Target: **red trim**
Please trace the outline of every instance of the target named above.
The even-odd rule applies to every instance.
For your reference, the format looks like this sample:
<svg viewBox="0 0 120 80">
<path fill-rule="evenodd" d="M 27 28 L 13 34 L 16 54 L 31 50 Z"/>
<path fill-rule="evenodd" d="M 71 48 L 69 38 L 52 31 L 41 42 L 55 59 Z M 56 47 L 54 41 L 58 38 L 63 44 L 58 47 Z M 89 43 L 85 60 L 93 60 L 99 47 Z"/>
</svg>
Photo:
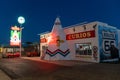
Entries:
<svg viewBox="0 0 120 80">
<path fill-rule="evenodd" d="M 71 34 L 67 34 L 66 36 L 66 40 L 72 40 L 79 39 L 90 38 L 95 37 L 95 30 L 91 30 L 91 31 L 82 32 Z"/>
<path fill-rule="evenodd" d="M 51 54 L 55 54 L 56 52 L 60 52 L 65 54 L 69 49 L 65 50 L 67 51 L 63 51 L 59 49 L 58 49 L 54 51 L 53 52 L 47 49 L 47 51 L 51 53 Z"/>
<path fill-rule="evenodd" d="M 58 49 L 54 51 L 53 52 L 47 49 L 46 52 L 46 54 L 49 54 L 51 56 L 55 56 L 56 54 L 60 54 L 64 56 L 64 57 L 71 52 L 70 51 L 68 48 L 66 51 L 62 51 L 59 49 Z"/>
</svg>

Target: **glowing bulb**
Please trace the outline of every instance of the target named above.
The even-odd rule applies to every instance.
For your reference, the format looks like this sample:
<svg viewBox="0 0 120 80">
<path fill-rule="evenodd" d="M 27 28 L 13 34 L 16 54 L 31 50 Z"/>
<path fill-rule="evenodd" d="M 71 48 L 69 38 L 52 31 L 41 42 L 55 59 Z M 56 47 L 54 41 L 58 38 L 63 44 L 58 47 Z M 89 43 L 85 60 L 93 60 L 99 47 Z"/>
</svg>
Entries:
<svg viewBox="0 0 120 80">
<path fill-rule="evenodd" d="M 48 36 L 47 43 L 50 43 L 52 39 L 51 35 L 49 38 Z"/>
<path fill-rule="evenodd" d="M 21 24 L 25 23 L 25 21 L 24 17 L 20 16 L 19 18 L 18 16 L 18 22 Z"/>
</svg>

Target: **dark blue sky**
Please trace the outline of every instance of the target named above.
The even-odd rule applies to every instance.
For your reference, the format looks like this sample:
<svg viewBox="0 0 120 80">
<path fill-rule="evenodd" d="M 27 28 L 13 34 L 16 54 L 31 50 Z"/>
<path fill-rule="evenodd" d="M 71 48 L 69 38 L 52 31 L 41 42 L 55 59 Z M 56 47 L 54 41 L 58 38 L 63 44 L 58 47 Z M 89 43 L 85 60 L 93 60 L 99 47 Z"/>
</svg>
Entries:
<svg viewBox="0 0 120 80">
<path fill-rule="evenodd" d="M 39 36 L 36 34 L 42 33 L 47 31 L 51 31 L 52 28 L 56 17 L 59 16 L 61 16 L 60 17 L 62 24 L 63 27 L 76 24 L 78 23 L 85 22 L 99 21 L 107 23 L 110 25 L 115 26 L 119 28 L 120 24 L 120 0 L 0 0 L 0 28 L 1 26 L 0 33 L 0 43 L 9 43 L 10 37 L 10 27 L 15 25 L 19 26 L 18 22 L 17 21 L 18 16 L 24 16 L 26 20 L 25 24 L 23 24 L 24 29 L 23 32 L 22 40 L 23 42 L 32 41 L 39 41 Z"/>
</svg>

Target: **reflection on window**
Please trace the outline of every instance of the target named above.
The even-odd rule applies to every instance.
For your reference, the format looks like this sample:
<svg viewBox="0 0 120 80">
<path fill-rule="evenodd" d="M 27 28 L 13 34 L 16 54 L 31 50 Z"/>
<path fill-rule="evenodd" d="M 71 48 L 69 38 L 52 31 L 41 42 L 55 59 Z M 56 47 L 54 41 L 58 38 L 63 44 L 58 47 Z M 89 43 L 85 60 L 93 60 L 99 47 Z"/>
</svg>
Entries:
<svg viewBox="0 0 120 80">
<path fill-rule="evenodd" d="M 76 45 L 75 43 L 76 49 L 76 54 L 77 56 L 82 55 L 92 55 L 92 50 L 91 43 L 77 43 Z"/>
</svg>

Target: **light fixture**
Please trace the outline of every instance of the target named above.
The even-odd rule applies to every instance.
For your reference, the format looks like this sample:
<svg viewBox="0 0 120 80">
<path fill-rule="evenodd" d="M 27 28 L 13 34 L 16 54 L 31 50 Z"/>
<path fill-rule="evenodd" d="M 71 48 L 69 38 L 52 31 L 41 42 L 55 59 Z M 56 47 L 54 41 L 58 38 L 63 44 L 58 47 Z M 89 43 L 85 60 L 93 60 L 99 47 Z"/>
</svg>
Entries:
<svg viewBox="0 0 120 80">
<path fill-rule="evenodd" d="M 76 31 L 74 26 L 73 29 L 74 33 Z"/>
<path fill-rule="evenodd" d="M 94 26 L 93 24 L 93 29 L 96 29 L 97 24 L 95 24 Z"/>
<path fill-rule="evenodd" d="M 84 30 L 86 30 L 86 25 L 83 25 Z"/>
</svg>

